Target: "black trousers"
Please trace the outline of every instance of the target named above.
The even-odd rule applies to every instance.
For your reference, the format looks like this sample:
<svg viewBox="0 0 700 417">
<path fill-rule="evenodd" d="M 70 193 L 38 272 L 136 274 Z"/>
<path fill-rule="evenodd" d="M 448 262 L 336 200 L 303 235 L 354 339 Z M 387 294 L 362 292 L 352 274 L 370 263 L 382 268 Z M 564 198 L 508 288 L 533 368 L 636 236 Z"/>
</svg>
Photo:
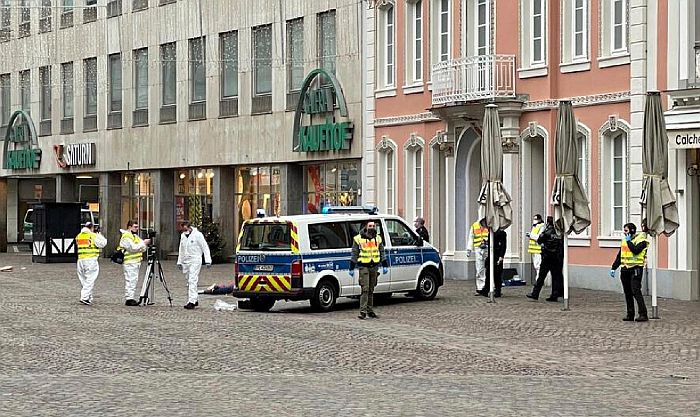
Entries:
<svg viewBox="0 0 700 417">
<path fill-rule="evenodd" d="M 563 260 L 555 256 L 545 256 L 543 255 L 540 269 L 538 277 L 532 292 L 536 299 L 538 297 L 543 286 L 548 273 L 552 273 L 552 288 L 551 297 L 564 297 L 563 276 L 562 270 L 563 268 Z"/>
<path fill-rule="evenodd" d="M 502 284 L 503 264 L 498 264 L 496 259 L 494 260 L 495 272 L 494 276 L 495 290 L 496 295 L 501 295 Z M 485 278 L 485 284 L 483 288 L 480 292 L 487 295 L 490 291 L 490 261 L 488 257 L 486 257 L 485 262 L 485 269 L 486 273 Z"/>
<path fill-rule="evenodd" d="M 639 266 L 631 268 L 621 268 L 621 280 L 625 297 L 627 312 L 627 317 L 634 317 L 635 313 L 635 307 L 634 302 L 637 301 L 637 308 L 639 316 L 647 316 L 647 311 L 641 289 L 643 273 L 643 267 Z"/>
</svg>

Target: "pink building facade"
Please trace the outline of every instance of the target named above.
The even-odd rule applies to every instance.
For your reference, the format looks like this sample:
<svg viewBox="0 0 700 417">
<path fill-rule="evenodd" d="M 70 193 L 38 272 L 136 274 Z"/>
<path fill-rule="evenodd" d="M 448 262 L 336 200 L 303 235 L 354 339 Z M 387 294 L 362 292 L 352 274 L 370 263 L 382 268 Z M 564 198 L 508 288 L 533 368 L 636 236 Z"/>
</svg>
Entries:
<svg viewBox="0 0 700 417">
<path fill-rule="evenodd" d="M 528 280 L 532 271 L 526 236 L 533 214 L 551 214 L 549 202 L 554 175 L 554 147 L 558 100 L 572 100 L 578 125 L 580 156 L 580 175 L 591 201 L 592 224 L 585 233 L 571 237 L 570 270 L 572 286 L 617 290 L 620 284 L 604 277 L 618 250 L 624 223 L 641 221 L 639 200 L 643 177 L 641 155 L 644 101 L 647 90 L 668 90 L 668 22 L 672 21 L 667 1 L 617 0 L 381 0 L 376 3 L 376 56 L 375 123 L 377 202 L 382 210 L 408 218 L 424 217 L 433 237 L 432 241 L 443 253 L 448 278 L 463 279 L 473 277 L 473 263 L 466 253 L 468 227 L 477 217 L 477 196 L 480 186 L 480 154 L 481 126 L 485 105 L 492 102 L 499 106 L 504 150 L 504 182 L 513 199 L 513 224 L 509 230 L 507 263 Z M 681 244 L 662 237 L 659 245 L 661 274 L 660 295 L 690 299 L 699 298 L 697 267 L 675 263 L 669 249 Z"/>
</svg>

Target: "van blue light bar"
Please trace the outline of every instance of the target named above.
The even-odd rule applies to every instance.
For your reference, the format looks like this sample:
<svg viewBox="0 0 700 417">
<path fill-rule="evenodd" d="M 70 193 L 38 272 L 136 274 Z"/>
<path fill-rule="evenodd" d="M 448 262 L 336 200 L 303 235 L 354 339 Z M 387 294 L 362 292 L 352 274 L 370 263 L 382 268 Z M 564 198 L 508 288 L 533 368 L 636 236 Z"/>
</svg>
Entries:
<svg viewBox="0 0 700 417">
<path fill-rule="evenodd" d="M 371 214 L 373 215 L 378 214 L 378 207 L 371 205 L 366 205 L 362 206 L 327 206 L 323 207 L 322 212 L 324 214 L 349 214 L 354 213 Z"/>
</svg>

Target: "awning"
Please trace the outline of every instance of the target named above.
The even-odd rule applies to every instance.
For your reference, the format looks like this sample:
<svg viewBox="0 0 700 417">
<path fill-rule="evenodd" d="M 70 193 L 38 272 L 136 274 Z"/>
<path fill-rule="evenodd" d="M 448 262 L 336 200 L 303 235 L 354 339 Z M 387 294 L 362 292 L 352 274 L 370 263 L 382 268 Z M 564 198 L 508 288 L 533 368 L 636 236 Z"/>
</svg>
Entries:
<svg viewBox="0 0 700 417">
<path fill-rule="evenodd" d="M 664 113 L 664 118 L 666 124 L 669 148 L 674 149 L 687 149 L 700 148 L 700 107 L 693 106 L 687 108 L 681 107 L 677 107 Z"/>
</svg>

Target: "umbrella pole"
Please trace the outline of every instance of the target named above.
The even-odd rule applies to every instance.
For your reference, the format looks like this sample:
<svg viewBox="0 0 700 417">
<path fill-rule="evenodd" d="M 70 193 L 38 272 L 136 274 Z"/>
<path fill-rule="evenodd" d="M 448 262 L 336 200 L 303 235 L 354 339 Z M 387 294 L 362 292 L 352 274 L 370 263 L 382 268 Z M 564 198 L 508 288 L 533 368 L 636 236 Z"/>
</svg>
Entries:
<svg viewBox="0 0 700 417">
<path fill-rule="evenodd" d="M 489 230 L 489 291 L 489 303 L 495 303 L 495 281 L 494 276 L 495 278 L 494 263 L 494 248 L 493 250 L 494 242 L 494 234 L 492 230 Z"/>
<path fill-rule="evenodd" d="M 563 292 L 564 290 L 563 299 L 564 297 L 563 306 L 563 311 L 569 311 L 569 287 L 568 280 L 569 276 L 568 259 L 569 246 L 568 243 L 568 234 L 564 234 L 564 248 L 563 271 Z"/>
<path fill-rule="evenodd" d="M 658 254 L 658 245 L 657 247 L 658 240 L 658 236 L 652 236 L 652 263 L 653 261 L 652 270 L 652 306 L 651 319 L 660 319 L 658 312 L 657 287 L 657 276 Z"/>
</svg>

